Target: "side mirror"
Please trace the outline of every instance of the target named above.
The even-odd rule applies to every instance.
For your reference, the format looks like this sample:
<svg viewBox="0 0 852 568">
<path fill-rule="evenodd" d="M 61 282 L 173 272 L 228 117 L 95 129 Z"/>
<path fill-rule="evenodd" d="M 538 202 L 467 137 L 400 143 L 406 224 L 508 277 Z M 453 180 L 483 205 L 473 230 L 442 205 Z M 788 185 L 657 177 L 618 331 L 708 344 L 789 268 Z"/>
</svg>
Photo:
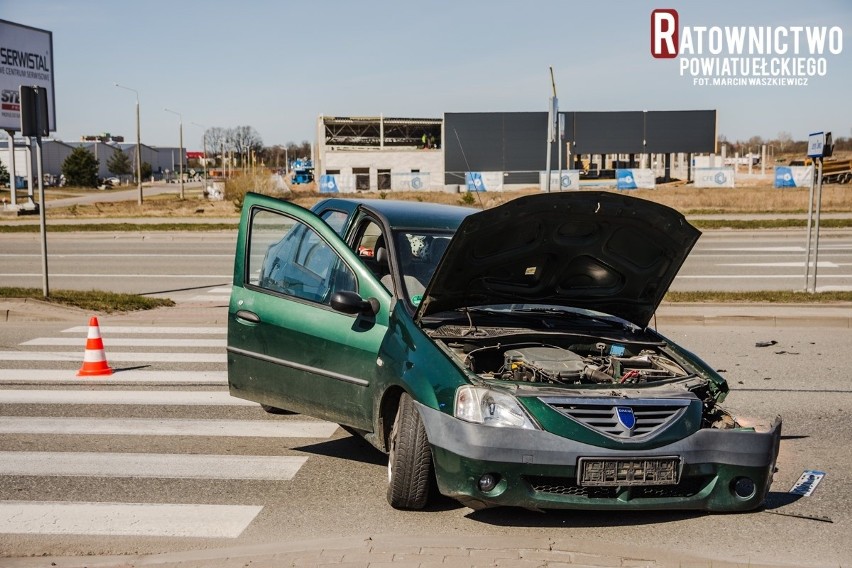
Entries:
<svg viewBox="0 0 852 568">
<path fill-rule="evenodd" d="M 363 299 L 360 295 L 353 291 L 341 291 L 332 295 L 330 302 L 331 307 L 340 312 L 348 314 L 363 314 L 374 315 L 379 312 L 380 306 L 379 301 L 375 298 Z"/>
</svg>

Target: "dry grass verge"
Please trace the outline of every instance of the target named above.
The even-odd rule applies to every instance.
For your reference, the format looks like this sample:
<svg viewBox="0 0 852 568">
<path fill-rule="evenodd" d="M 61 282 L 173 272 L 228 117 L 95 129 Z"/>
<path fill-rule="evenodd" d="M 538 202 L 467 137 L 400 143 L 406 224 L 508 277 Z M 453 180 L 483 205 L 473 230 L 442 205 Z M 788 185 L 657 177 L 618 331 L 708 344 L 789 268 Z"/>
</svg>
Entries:
<svg viewBox="0 0 852 568">
<path fill-rule="evenodd" d="M 95 311 L 103 313 L 124 312 L 153 309 L 159 307 L 169 307 L 174 306 L 175 302 L 167 298 L 155 298 L 123 293 L 116 293 L 97 290 L 82 291 L 66 290 L 51 290 L 49 297 L 45 298 L 41 289 L 33 288 L 7 287 L 0 287 L 0 298 L 31 299 L 80 308 L 89 311 Z"/>
<path fill-rule="evenodd" d="M 49 210 L 48 218 L 165 217 L 238 217 L 238 211 L 234 203 L 241 203 L 245 191 L 253 191 L 281 197 L 307 208 L 329 195 L 296 186 L 292 192 L 284 193 L 273 187 L 268 179 L 253 180 L 251 175 L 233 180 L 226 188 L 226 199 L 222 201 L 208 201 L 198 189 L 187 191 L 185 200 L 169 194 L 152 196 L 140 207 L 134 201 L 73 206 Z M 687 215 L 708 214 L 779 214 L 802 213 L 807 211 L 809 190 L 805 188 L 778 189 L 768 186 L 737 188 L 697 188 L 679 183 L 658 186 L 652 190 L 635 190 L 622 193 L 667 205 Z M 418 201 L 491 208 L 526 194 L 539 193 L 538 188 L 531 188 L 521 190 L 472 194 L 437 191 L 425 192 L 394 191 L 378 192 L 359 192 L 355 194 L 339 194 L 340 197 Z M 852 185 L 831 184 L 823 187 L 822 212 L 852 212 Z M 467 195 L 472 196 L 473 203 L 464 203 Z"/>
</svg>

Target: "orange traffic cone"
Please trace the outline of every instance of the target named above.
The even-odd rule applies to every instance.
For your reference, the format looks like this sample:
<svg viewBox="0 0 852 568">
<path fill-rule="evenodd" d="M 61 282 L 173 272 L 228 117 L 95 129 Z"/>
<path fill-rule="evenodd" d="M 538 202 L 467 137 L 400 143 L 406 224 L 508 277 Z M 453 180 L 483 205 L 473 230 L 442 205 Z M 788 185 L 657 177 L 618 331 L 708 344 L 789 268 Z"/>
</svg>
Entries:
<svg viewBox="0 0 852 568">
<path fill-rule="evenodd" d="M 89 323 L 89 327 L 83 364 L 76 376 L 88 376 L 111 375 L 114 371 L 107 365 L 103 343 L 100 333 L 97 317 L 91 317 Z"/>
</svg>

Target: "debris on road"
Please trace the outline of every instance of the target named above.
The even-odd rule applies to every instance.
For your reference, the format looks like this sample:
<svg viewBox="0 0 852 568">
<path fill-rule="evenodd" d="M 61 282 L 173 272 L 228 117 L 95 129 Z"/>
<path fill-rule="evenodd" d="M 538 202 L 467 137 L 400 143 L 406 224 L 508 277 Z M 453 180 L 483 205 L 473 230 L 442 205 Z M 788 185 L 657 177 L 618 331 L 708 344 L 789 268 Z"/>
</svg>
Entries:
<svg viewBox="0 0 852 568">
<path fill-rule="evenodd" d="M 775 511 L 765 510 L 764 512 L 777 515 L 820 521 L 820 522 L 833 523 L 833 521 L 830 517 L 824 516 L 802 514 L 798 513 L 794 513 Z"/>
<path fill-rule="evenodd" d="M 825 476 L 825 472 L 814 470 L 805 470 L 798 480 L 794 484 L 789 493 L 804 496 L 810 496 Z"/>
<path fill-rule="evenodd" d="M 770 340 L 766 341 L 760 341 L 755 344 L 755 347 L 767 347 L 772 346 L 777 344 L 777 340 Z"/>
</svg>

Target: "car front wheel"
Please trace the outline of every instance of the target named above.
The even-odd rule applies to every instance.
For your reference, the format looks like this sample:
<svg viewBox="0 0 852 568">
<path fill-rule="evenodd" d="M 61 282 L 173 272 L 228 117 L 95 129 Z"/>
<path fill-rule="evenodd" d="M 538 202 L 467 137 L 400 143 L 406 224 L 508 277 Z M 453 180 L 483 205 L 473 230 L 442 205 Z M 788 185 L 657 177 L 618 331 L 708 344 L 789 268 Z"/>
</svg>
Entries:
<svg viewBox="0 0 852 568">
<path fill-rule="evenodd" d="M 398 410 L 390 433 L 387 499 L 391 506 L 398 509 L 422 509 L 427 503 L 429 494 L 432 459 L 425 428 L 410 396 L 405 392 L 401 397 Z"/>
</svg>

